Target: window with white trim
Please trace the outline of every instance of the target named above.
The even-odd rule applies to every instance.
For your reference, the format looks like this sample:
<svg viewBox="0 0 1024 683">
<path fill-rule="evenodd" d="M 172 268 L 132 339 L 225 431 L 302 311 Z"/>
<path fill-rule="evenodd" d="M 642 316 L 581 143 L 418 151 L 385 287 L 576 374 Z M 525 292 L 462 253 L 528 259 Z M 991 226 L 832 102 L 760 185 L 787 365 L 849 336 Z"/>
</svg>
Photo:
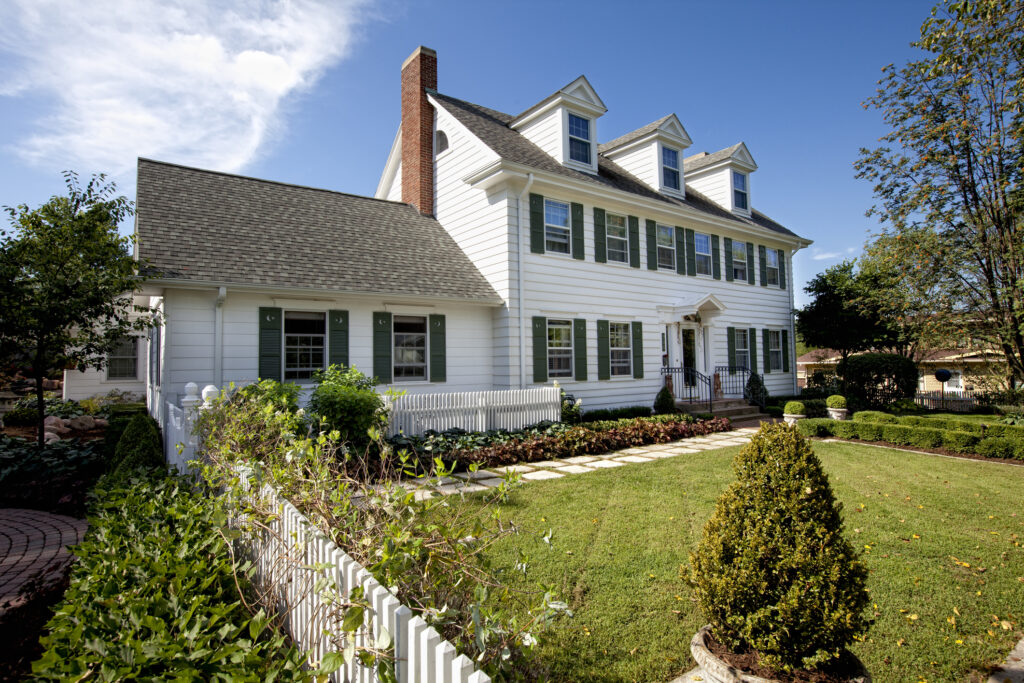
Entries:
<svg viewBox="0 0 1024 683">
<path fill-rule="evenodd" d="M 627 226 L 626 217 L 612 214 L 606 214 L 606 252 L 608 261 L 623 263 L 627 263 L 629 256 Z"/>
<path fill-rule="evenodd" d="M 138 342 L 137 338 L 132 337 L 121 340 L 107 355 L 107 380 L 126 379 L 137 379 L 138 351 Z"/>
<path fill-rule="evenodd" d="M 961 371 L 951 371 L 950 379 L 946 383 L 946 388 L 950 389 L 961 390 L 963 387 L 963 376 Z"/>
<path fill-rule="evenodd" d="M 733 170 L 733 180 L 734 208 L 746 210 L 749 208 L 747 182 L 747 175 Z"/>
<path fill-rule="evenodd" d="M 427 377 L 427 318 L 423 316 L 404 316 L 394 315 L 393 320 L 393 377 L 395 382 L 408 381 L 425 381 Z"/>
<path fill-rule="evenodd" d="M 587 165 L 592 165 L 591 123 L 589 119 L 570 113 L 568 114 L 569 159 Z"/>
<path fill-rule="evenodd" d="M 324 369 L 326 333 L 326 313 L 320 312 L 286 311 L 284 315 L 284 380 L 310 380 L 315 372 Z"/>
<path fill-rule="evenodd" d="M 658 265 L 659 269 L 665 269 L 676 270 L 676 257 L 674 227 L 658 224 L 656 228 L 657 253 Z"/>
<path fill-rule="evenodd" d="M 694 237 L 696 268 L 696 274 L 712 276 L 712 254 L 711 239 L 710 235 L 701 233 L 695 233 Z"/>
<path fill-rule="evenodd" d="M 552 378 L 571 378 L 573 373 L 572 320 L 547 320 L 547 350 L 548 376 Z"/>
<path fill-rule="evenodd" d="M 544 202 L 545 230 L 545 250 L 549 252 L 570 254 L 570 207 L 568 203 L 553 200 L 545 198 Z"/>
<path fill-rule="evenodd" d="M 779 285 L 779 258 L 777 250 L 768 248 L 766 251 L 766 281 L 768 285 Z"/>
<path fill-rule="evenodd" d="M 748 329 L 744 328 L 737 328 L 734 333 L 735 337 L 734 363 L 736 367 L 750 368 L 749 344 L 748 335 Z"/>
<path fill-rule="evenodd" d="M 732 262 L 731 266 L 734 280 L 747 281 L 747 256 L 746 243 L 733 240 L 732 243 Z"/>
<path fill-rule="evenodd" d="M 666 147 L 662 147 L 662 183 L 664 188 L 680 191 L 679 151 L 675 149 Z"/>
<path fill-rule="evenodd" d="M 610 370 L 611 376 L 632 376 L 631 332 L 629 323 L 610 322 L 609 327 Z"/>
<path fill-rule="evenodd" d="M 783 359 L 782 334 L 780 330 L 768 330 L 769 356 L 769 371 L 783 371 Z"/>
</svg>

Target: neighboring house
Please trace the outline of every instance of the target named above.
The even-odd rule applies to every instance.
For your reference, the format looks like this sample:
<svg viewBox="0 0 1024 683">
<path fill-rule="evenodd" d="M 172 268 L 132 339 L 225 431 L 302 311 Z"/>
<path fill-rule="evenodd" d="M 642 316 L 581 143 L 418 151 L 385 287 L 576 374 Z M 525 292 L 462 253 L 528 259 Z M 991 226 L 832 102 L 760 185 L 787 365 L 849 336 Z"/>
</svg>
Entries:
<svg viewBox="0 0 1024 683">
<path fill-rule="evenodd" d="M 970 348 L 938 349 L 925 351 L 916 363 L 918 367 L 918 392 L 942 391 L 942 383 L 935 378 L 935 372 L 943 368 L 951 373 L 951 378 L 945 384 L 945 390 L 984 390 L 998 385 L 1006 375 L 1005 358 L 996 351 Z M 798 383 L 803 387 L 816 370 L 829 375 L 834 374 L 841 356 L 838 351 L 827 349 L 818 349 L 802 355 L 796 360 Z"/>
<path fill-rule="evenodd" d="M 517 115 L 505 114 L 438 93 L 436 53 L 419 47 L 402 67 L 402 121 L 374 199 L 140 159 L 136 227 L 139 255 L 161 274 L 144 292 L 162 312 L 166 328 L 153 345 L 149 389 L 152 410 L 181 396 L 185 382 L 223 384 L 269 377 L 303 382 L 328 362 L 350 363 L 381 380 L 382 387 L 429 393 L 526 387 L 557 380 L 589 408 L 653 403 L 665 366 L 693 368 L 706 376 L 737 365 L 762 373 L 771 393 L 794 393 L 791 255 L 811 243 L 757 211 L 752 176 L 758 168 L 743 142 L 713 154 L 684 155 L 691 138 L 674 114 L 603 144 L 598 143 L 605 106 L 584 76 Z"/>
</svg>

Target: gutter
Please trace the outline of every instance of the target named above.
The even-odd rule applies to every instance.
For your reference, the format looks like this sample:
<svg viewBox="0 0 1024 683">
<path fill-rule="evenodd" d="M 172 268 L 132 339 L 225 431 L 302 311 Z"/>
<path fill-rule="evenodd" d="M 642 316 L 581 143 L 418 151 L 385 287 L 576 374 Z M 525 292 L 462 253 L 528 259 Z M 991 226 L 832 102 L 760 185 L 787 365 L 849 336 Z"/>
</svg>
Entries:
<svg viewBox="0 0 1024 683">
<path fill-rule="evenodd" d="M 220 286 L 217 291 L 214 311 L 215 315 L 215 336 L 214 349 L 215 353 L 214 364 L 214 380 L 213 384 L 219 388 L 223 386 L 224 327 L 224 316 L 223 305 L 226 299 L 228 289 L 224 286 Z"/>
</svg>

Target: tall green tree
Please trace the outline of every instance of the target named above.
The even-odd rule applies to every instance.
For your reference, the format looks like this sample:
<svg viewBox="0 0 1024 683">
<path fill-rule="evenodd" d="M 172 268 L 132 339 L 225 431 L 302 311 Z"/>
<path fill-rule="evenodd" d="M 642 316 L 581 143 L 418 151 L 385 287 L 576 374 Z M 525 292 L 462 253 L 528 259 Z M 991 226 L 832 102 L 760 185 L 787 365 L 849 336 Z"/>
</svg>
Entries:
<svg viewBox="0 0 1024 683">
<path fill-rule="evenodd" d="M 877 204 L 869 211 L 880 219 L 889 250 L 904 271 L 921 271 L 936 276 L 930 297 L 949 325 L 970 323 L 970 335 L 1000 349 L 1007 362 L 1007 383 L 1012 387 L 1024 381 L 1024 188 L 1021 181 L 1024 174 L 1024 73 L 1020 67 L 1024 53 L 1024 6 L 1017 0 L 981 0 L 962 2 L 949 0 L 935 7 L 921 29 L 921 39 L 911 44 L 922 51 L 922 57 L 901 66 L 886 66 L 876 94 L 864 104 L 879 110 L 890 130 L 881 140 L 883 145 L 873 150 L 863 149 L 855 166 L 859 177 L 873 182 Z"/>
<path fill-rule="evenodd" d="M 40 448 L 44 443 L 43 379 L 53 372 L 68 368 L 103 368 L 108 354 L 124 338 L 139 334 L 157 322 L 151 309 L 133 306 L 133 294 L 143 282 L 132 254 L 133 238 L 118 235 L 117 224 L 133 213 L 132 203 L 123 196 L 115 196 L 115 185 L 102 175 L 92 177 L 83 188 L 74 172 L 65 172 L 67 196 L 55 196 L 35 210 L 25 205 L 5 208 L 10 217 L 10 229 L 0 230 L 0 358 L 18 360 L 30 366 L 36 382 Z"/>
</svg>

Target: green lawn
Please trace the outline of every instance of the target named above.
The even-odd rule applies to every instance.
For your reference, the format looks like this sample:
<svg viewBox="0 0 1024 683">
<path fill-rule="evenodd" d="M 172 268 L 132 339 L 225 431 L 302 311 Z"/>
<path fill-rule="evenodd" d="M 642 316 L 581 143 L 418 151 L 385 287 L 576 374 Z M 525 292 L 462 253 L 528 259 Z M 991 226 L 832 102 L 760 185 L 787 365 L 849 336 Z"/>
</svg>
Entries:
<svg viewBox="0 0 1024 683">
<path fill-rule="evenodd" d="M 814 444 L 844 509 L 846 532 L 856 547 L 864 551 L 870 571 L 869 585 L 876 622 L 864 640 L 853 647 L 878 681 L 960 681 L 1003 660 L 1024 629 L 1024 467 L 944 458 L 848 444 Z M 529 556 L 529 581 L 549 584 L 573 609 L 576 617 L 559 622 L 541 653 L 558 681 L 667 681 L 693 666 L 688 642 L 702 622 L 679 575 L 719 495 L 732 479 L 731 462 L 735 447 L 524 485 L 502 508 L 503 517 L 514 521 L 523 531 L 499 543 L 493 555 L 500 565 L 515 566 L 520 549 Z M 551 530 L 551 547 L 540 538 Z"/>
</svg>

